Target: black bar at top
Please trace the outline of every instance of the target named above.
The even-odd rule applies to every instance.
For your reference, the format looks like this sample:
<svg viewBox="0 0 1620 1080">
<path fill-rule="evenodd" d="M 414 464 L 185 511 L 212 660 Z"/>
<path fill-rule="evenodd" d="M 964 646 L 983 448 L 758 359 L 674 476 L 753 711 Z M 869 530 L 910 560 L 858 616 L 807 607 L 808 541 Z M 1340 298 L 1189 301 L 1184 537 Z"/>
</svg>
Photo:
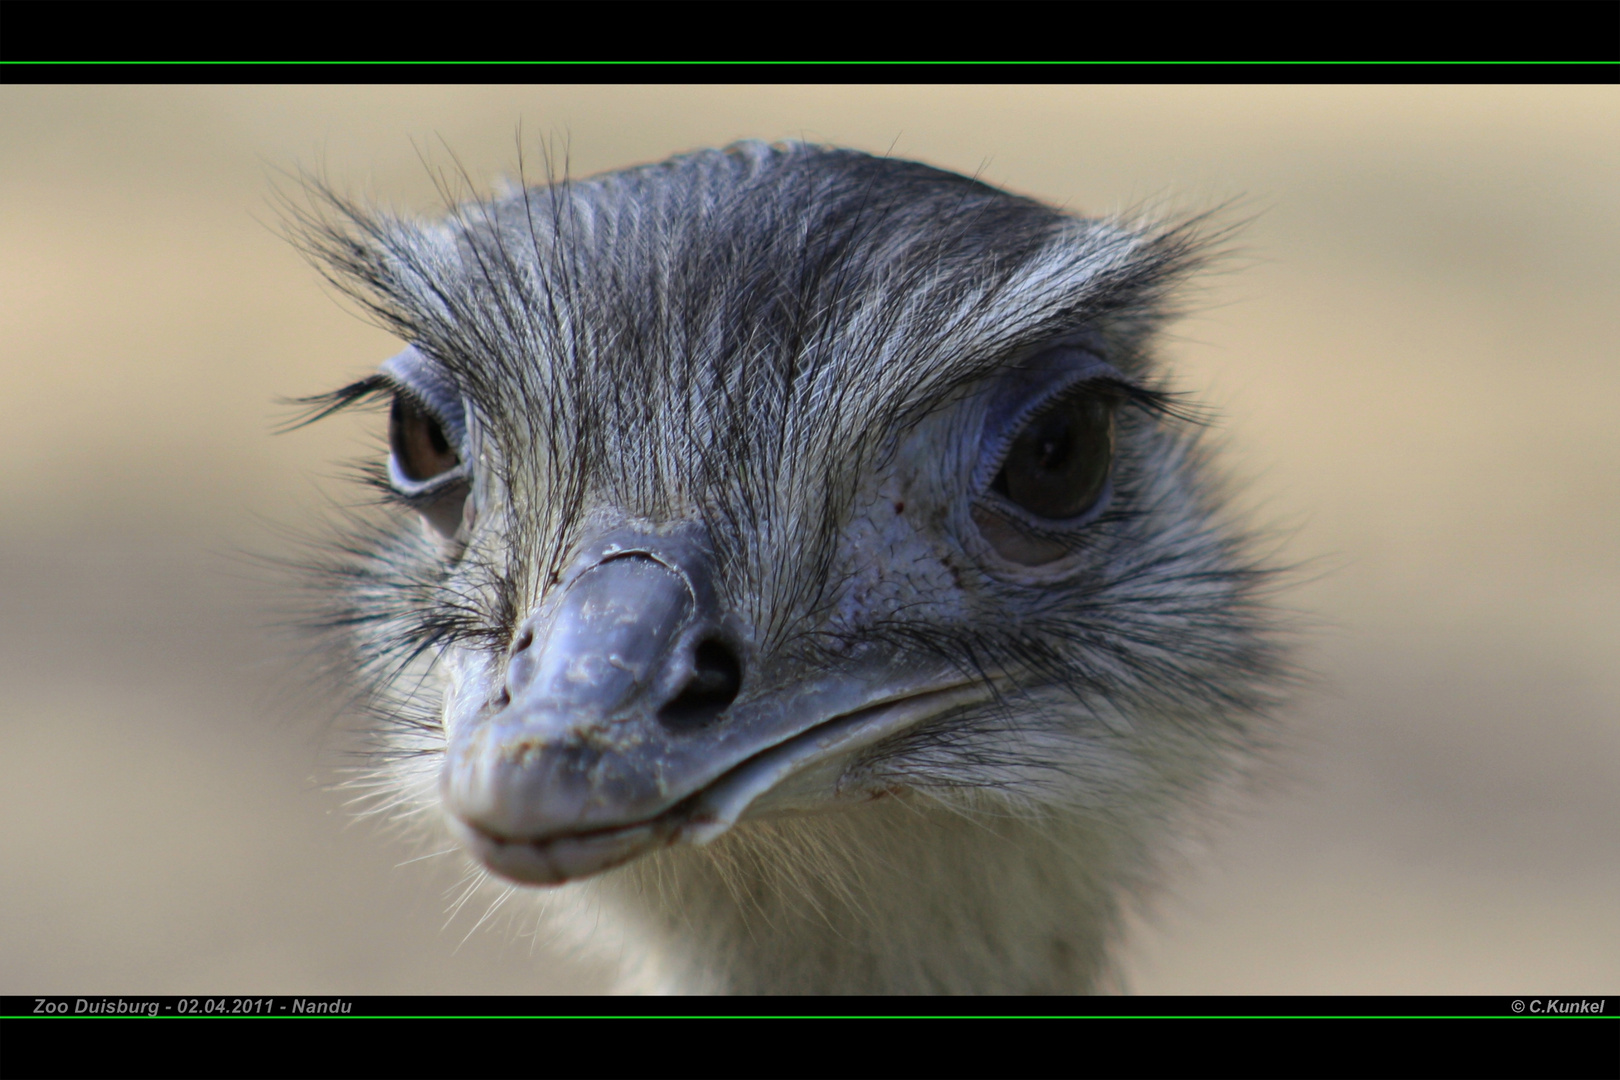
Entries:
<svg viewBox="0 0 1620 1080">
<path fill-rule="evenodd" d="M 74 5 L 44 0 L 8 0 L 0 10 L 0 56 L 8 81 L 74 81 L 70 72 L 14 66 L 19 61 L 85 62 L 77 81 L 148 81 L 149 76 L 118 63 L 158 64 L 168 81 L 334 81 L 333 73 L 373 81 L 430 80 L 614 81 L 920 81 L 1133 80 L 1130 68 L 1063 66 L 1075 62 L 1125 61 L 1175 79 L 1176 65 L 1236 61 L 1252 76 L 1269 82 L 1268 71 L 1313 81 L 1363 81 L 1364 68 L 1313 68 L 1319 62 L 1400 63 L 1444 79 L 1448 63 L 1460 62 L 1505 74 L 1507 82 L 1560 76 L 1512 74 L 1519 63 L 1620 63 L 1620 3 L 1579 0 L 1468 4 L 1431 0 L 1376 4 L 1323 0 L 1311 4 L 1245 3 L 1164 5 L 1120 2 L 1032 6 L 929 19 L 928 34 L 874 33 L 847 11 L 802 9 L 790 34 L 767 29 L 760 13 L 736 12 L 723 36 L 679 5 L 643 5 L 604 26 L 603 12 L 589 4 L 547 4 L 543 9 L 465 2 L 442 16 L 466 31 L 453 34 L 398 9 L 346 8 L 360 18 L 313 20 L 282 4 L 237 0 L 228 11 L 183 4 Z M 323 62 L 340 66 L 314 70 L 233 68 L 244 61 Z M 1038 67 L 978 67 L 968 61 L 1030 61 Z M 497 65 L 454 68 L 426 66 L 441 61 Z M 1586 80 L 1611 78 L 1600 69 L 1582 69 Z M 774 66 L 783 61 L 812 61 L 826 67 Z M 838 61 L 868 61 L 877 67 L 842 67 Z M 921 69 L 902 65 L 919 59 L 938 63 Z M 696 62 L 698 68 L 661 66 L 669 62 Z M 592 67 L 545 66 L 579 60 Z M 363 66 L 365 61 L 387 61 L 382 69 Z M 1399 67 L 1379 80 L 1401 79 Z"/>
</svg>

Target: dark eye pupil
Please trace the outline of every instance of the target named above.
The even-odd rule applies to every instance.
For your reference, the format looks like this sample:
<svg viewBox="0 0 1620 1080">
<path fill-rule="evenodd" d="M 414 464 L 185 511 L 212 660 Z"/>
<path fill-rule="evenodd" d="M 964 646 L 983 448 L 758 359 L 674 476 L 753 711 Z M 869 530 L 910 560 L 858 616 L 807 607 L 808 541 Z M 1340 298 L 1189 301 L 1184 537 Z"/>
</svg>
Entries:
<svg viewBox="0 0 1620 1080">
<path fill-rule="evenodd" d="M 1035 516 L 1056 520 L 1075 517 L 1092 506 L 1102 492 L 1111 463 L 1113 447 L 1113 422 L 1111 405 L 1098 394 L 1083 391 L 1066 397 L 1028 422 L 1014 442 L 991 488 Z"/>
<path fill-rule="evenodd" d="M 394 399 L 390 416 L 390 439 L 391 449 L 401 472 L 412 481 L 426 481 L 455 468 L 460 459 L 449 443 L 439 422 L 403 394 L 397 394 Z"/>
<path fill-rule="evenodd" d="M 1076 434 L 1074 425 L 1068 416 L 1045 421 L 1034 437 L 1037 454 L 1037 468 L 1046 474 L 1059 474 L 1063 472 L 1066 464 L 1073 456 Z"/>
<path fill-rule="evenodd" d="M 435 422 L 429 421 L 427 434 L 434 454 L 440 456 L 450 455 L 448 443 L 439 425 Z"/>
</svg>

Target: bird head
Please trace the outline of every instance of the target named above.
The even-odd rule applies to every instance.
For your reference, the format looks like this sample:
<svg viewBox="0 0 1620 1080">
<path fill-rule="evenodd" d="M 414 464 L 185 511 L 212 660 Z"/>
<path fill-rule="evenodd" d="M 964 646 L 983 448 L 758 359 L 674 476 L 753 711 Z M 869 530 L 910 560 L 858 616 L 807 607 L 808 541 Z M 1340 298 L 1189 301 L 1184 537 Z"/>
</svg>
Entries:
<svg viewBox="0 0 1620 1080">
<path fill-rule="evenodd" d="M 598 177 L 523 188 L 427 223 L 382 216 L 325 192 L 298 236 L 330 277 L 408 345 L 374 375 L 315 402 L 321 412 L 371 397 L 389 402 L 389 455 L 370 472 L 393 514 L 352 532 L 321 568 L 328 613 L 390 727 L 389 752 L 434 795 L 458 839 L 491 871 L 519 883 L 552 884 L 586 877 L 669 845 L 703 845 L 757 817 L 848 810 L 893 795 L 1109 814 L 1189 787 L 1204 765 L 1245 743 L 1248 719 L 1264 709 L 1277 656 L 1246 539 L 1223 518 L 1221 489 L 1152 351 L 1175 287 L 1208 253 L 1198 221 L 1154 225 L 1081 218 L 926 165 L 816 147 L 749 143 Z"/>
</svg>

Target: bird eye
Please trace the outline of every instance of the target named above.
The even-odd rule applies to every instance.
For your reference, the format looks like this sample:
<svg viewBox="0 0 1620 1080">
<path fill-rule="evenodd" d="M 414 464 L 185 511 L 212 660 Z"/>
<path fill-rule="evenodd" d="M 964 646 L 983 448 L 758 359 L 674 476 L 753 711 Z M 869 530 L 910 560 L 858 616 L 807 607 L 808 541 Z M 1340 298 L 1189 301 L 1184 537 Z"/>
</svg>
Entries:
<svg viewBox="0 0 1620 1080">
<path fill-rule="evenodd" d="M 1113 402 L 1093 389 L 1083 388 L 1067 395 L 1029 419 L 1013 441 L 990 489 L 1035 517 L 1056 521 L 1074 518 L 1092 507 L 1103 493 L 1112 461 L 1114 441 Z"/>
<path fill-rule="evenodd" d="M 392 404 L 389 435 L 391 449 L 399 472 L 410 481 L 425 482 L 447 473 L 459 464 L 459 456 L 448 440 L 439 421 L 403 393 L 396 393 Z"/>
</svg>

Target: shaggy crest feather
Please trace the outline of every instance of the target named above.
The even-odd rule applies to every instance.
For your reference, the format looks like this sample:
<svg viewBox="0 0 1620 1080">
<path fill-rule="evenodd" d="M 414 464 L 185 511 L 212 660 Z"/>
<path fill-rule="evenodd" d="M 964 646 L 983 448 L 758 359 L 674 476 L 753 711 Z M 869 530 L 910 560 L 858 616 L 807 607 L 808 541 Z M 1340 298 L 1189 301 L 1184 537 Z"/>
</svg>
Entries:
<svg viewBox="0 0 1620 1080">
<path fill-rule="evenodd" d="M 632 958 L 627 986 L 716 991 L 1079 991 L 1104 986 L 1122 904 L 1151 885 L 1157 855 L 1195 810 L 1254 756 L 1287 669 L 1255 539 L 1231 521 L 1193 409 L 1170 392 L 1152 347 L 1180 285 L 1222 238 L 1202 217 L 1164 223 L 1084 219 L 926 165 L 799 144 L 744 143 L 585 180 L 565 179 L 458 206 L 435 224 L 374 213 L 314 184 L 293 236 L 329 279 L 411 347 L 378 375 L 306 402 L 308 420 L 369 400 L 394 399 L 394 461 L 365 474 L 388 507 L 350 521 L 312 569 L 336 664 L 376 719 L 374 789 L 389 813 L 439 811 L 497 874 L 553 887 L 547 917 L 588 927 L 603 952 Z M 639 644 L 607 646 L 583 597 L 593 588 L 634 609 Z M 582 676 L 580 664 L 602 659 L 633 676 L 629 692 L 611 674 Z M 545 691 L 528 681 L 531 662 L 571 673 Z M 658 631 L 657 596 L 688 614 Z M 1043 499 L 1070 499 L 1078 512 L 1046 513 Z"/>
</svg>

